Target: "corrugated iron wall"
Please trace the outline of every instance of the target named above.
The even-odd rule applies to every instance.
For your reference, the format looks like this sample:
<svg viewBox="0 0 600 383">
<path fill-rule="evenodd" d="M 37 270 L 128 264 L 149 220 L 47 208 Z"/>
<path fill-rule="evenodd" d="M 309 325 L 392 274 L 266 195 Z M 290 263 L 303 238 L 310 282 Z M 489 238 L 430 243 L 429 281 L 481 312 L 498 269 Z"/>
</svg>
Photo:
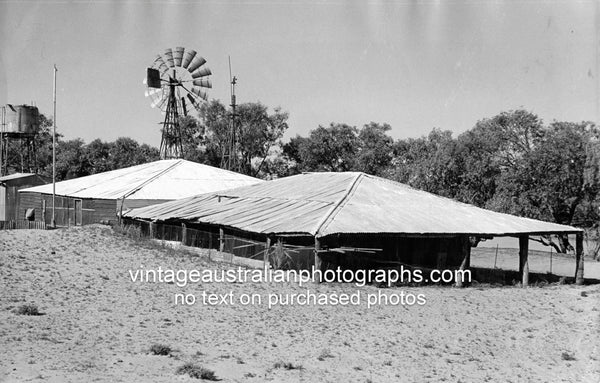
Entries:
<svg viewBox="0 0 600 383">
<path fill-rule="evenodd" d="M 112 200 L 105 200 L 83 199 L 59 196 L 55 196 L 55 221 L 57 226 L 68 226 L 83 225 L 95 223 L 114 223 L 117 221 L 116 210 L 116 201 Z M 52 195 L 36 193 L 24 192 L 21 193 L 17 211 L 20 218 L 24 219 L 28 209 L 34 209 L 35 221 L 42 221 L 49 225 L 51 224 L 52 216 Z"/>
</svg>

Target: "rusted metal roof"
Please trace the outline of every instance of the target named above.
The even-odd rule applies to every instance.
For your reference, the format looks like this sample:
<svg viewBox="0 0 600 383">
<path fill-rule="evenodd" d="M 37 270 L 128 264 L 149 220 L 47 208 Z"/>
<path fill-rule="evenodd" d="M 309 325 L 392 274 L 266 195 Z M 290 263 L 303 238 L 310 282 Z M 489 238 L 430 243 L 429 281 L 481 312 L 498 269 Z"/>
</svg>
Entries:
<svg viewBox="0 0 600 383">
<path fill-rule="evenodd" d="M 258 179 L 230 171 L 180 159 L 162 160 L 64 181 L 56 183 L 56 195 L 83 198 L 108 199 L 120 199 L 124 197 L 129 200 L 135 199 L 156 200 L 173 200 L 203 193 L 213 192 L 258 183 L 264 181 Z M 52 184 L 49 184 L 20 190 L 20 192 L 34 192 L 48 194 L 52 194 Z"/>
<path fill-rule="evenodd" d="M 132 210 L 125 217 L 159 221 L 178 220 L 219 225 L 256 233 L 285 235 L 304 234 L 320 237 L 340 233 L 369 233 L 415 235 L 467 234 L 476 235 L 507 235 L 557 233 L 574 233 L 582 231 L 574 227 L 525 218 L 491 211 L 415 189 L 406 185 L 378 177 L 356 172 L 339 173 L 307 173 L 217 193 L 211 193 Z"/>
</svg>

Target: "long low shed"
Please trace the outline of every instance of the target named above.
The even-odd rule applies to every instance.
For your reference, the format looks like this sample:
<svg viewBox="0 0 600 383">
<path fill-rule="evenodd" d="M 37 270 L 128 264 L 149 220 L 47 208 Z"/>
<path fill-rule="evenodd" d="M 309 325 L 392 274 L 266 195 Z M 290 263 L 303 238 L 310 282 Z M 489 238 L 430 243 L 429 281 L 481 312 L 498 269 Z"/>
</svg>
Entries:
<svg viewBox="0 0 600 383">
<path fill-rule="evenodd" d="M 302 174 L 221 192 L 206 194 L 132 210 L 124 216 L 131 219 L 163 223 L 226 230 L 244 235 L 299 245 L 314 244 L 316 266 L 321 267 L 324 262 L 340 262 L 338 254 L 351 254 L 342 260 L 347 263 L 364 248 L 368 255 L 368 249 L 376 249 L 380 262 L 417 264 L 429 267 L 469 267 L 471 242 L 476 237 L 514 236 L 520 239 L 519 268 L 523 284 L 528 285 L 528 237 L 532 235 L 571 234 L 576 235 L 576 266 L 575 275 L 577 283 L 583 283 L 583 232 L 578 228 L 491 211 L 425 192 L 397 182 L 358 172 L 339 173 L 323 172 Z"/>
<path fill-rule="evenodd" d="M 237 173 L 181 159 L 162 160 L 64 181 L 56 183 L 53 199 L 53 185 L 49 184 L 20 190 L 20 201 L 17 214 L 23 218 L 28 210 L 38 220 L 51 224 L 53 214 L 57 226 L 76 225 L 115 221 L 121 213 L 133 208 L 137 208 L 179 199 L 202 193 L 213 192 L 263 182 L 258 179 Z"/>
</svg>

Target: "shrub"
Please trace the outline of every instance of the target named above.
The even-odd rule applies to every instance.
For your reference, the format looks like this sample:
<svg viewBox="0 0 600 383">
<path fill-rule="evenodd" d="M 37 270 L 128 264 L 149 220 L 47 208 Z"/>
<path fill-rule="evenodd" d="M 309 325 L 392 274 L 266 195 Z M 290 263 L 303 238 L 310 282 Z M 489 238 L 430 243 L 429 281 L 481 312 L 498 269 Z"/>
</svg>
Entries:
<svg viewBox="0 0 600 383">
<path fill-rule="evenodd" d="M 153 344 L 150 348 L 150 352 L 154 355 L 169 356 L 173 350 L 172 350 L 170 346 L 162 344 Z"/>
<path fill-rule="evenodd" d="M 33 304 L 25 304 L 20 306 L 14 311 L 17 315 L 19 315 L 38 316 L 44 314 L 39 311 L 37 306 Z"/>
<path fill-rule="evenodd" d="M 274 365 L 275 368 L 280 369 L 278 368 L 283 368 L 287 370 L 293 370 L 295 369 L 302 370 L 305 368 L 301 365 L 294 365 L 293 363 L 287 362 L 283 362 L 279 361 L 281 362 L 276 362 Z"/>
<path fill-rule="evenodd" d="M 214 371 L 210 370 L 195 364 L 189 362 L 177 368 L 176 374 L 180 375 L 184 375 L 186 374 L 193 378 L 214 381 L 220 380 L 215 375 Z"/>
<path fill-rule="evenodd" d="M 577 359 L 572 355 L 567 352 L 562 352 L 561 359 L 567 361 L 573 361 Z"/>
</svg>

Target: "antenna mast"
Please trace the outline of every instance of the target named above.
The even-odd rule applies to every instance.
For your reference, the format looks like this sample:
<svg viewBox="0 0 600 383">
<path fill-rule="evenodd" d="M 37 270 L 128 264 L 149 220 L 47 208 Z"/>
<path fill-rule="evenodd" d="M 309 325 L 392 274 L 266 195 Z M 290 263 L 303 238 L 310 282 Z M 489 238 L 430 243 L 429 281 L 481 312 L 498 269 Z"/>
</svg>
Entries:
<svg viewBox="0 0 600 383">
<path fill-rule="evenodd" d="M 237 83 L 237 78 L 232 75 L 231 64 L 231 60 L 229 56 L 230 87 L 231 101 L 230 106 L 232 110 L 229 129 L 228 141 L 222 155 L 221 168 L 229 170 L 238 170 L 237 157 L 237 144 L 236 133 L 237 123 L 235 87 Z"/>
</svg>

